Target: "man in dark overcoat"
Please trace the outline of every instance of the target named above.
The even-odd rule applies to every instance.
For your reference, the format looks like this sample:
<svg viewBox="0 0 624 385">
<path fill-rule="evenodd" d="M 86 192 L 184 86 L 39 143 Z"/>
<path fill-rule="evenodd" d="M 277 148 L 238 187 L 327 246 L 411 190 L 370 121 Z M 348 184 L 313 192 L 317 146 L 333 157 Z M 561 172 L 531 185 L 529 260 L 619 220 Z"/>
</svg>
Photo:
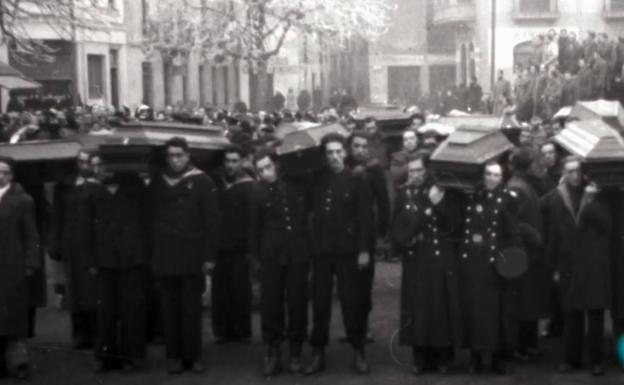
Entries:
<svg viewBox="0 0 624 385">
<path fill-rule="evenodd" d="M 612 225 L 609 209 L 594 184 L 588 184 L 583 175 L 581 158 L 570 156 L 562 162 L 564 182 L 544 198 L 550 219 L 547 230 L 547 255 L 555 272 L 555 278 L 560 284 L 564 313 L 564 360 L 559 369 L 563 372 L 579 369 L 582 363 L 583 343 L 585 336 L 585 321 L 587 317 L 587 347 L 592 375 L 599 376 L 603 374 L 604 325 L 605 309 L 609 308 L 611 291 L 610 280 L 610 248 Z"/>
<path fill-rule="evenodd" d="M 191 164 L 189 146 L 184 138 L 174 137 L 167 142 L 165 146 L 167 168 L 165 172 L 152 178 L 148 193 L 149 198 L 148 221 L 150 230 L 151 267 L 161 289 L 162 314 L 168 362 L 167 369 L 170 374 L 178 374 L 187 367 L 196 373 L 205 372 L 205 366 L 201 360 L 202 336 L 202 294 L 205 288 L 205 280 L 204 273 L 212 269 L 218 245 L 219 211 L 217 189 L 210 177 Z"/>
<path fill-rule="evenodd" d="M 387 236 L 390 217 L 390 204 L 387 180 L 385 171 L 381 166 L 378 160 L 370 157 L 369 152 L 370 137 L 365 132 L 357 132 L 352 134 L 348 141 L 349 150 L 349 154 L 346 160 L 347 166 L 357 175 L 364 177 L 369 183 L 372 195 L 374 214 L 374 225 L 370 240 L 370 247 L 369 252 L 372 257 L 376 254 L 377 245 L 383 241 Z M 361 270 L 363 275 L 361 281 L 363 285 L 361 291 L 365 298 L 365 311 L 370 314 L 372 307 L 372 291 L 375 272 L 374 258 L 366 269 Z"/>
<path fill-rule="evenodd" d="M 54 195 L 54 206 L 55 218 L 53 244 L 51 251 L 53 258 L 64 262 L 66 271 L 73 340 L 73 348 L 82 349 L 92 347 L 95 339 L 97 290 L 96 284 L 95 251 L 95 226 L 94 215 L 96 194 L 99 187 L 93 175 L 91 164 L 92 154 L 82 150 L 77 157 L 77 175 L 71 176 L 56 185 Z"/>
<path fill-rule="evenodd" d="M 21 340 L 28 337 L 29 299 L 29 290 L 28 277 L 33 275 L 34 271 L 42 266 L 38 255 L 39 241 L 35 220 L 35 210 L 32 198 L 26 194 L 19 184 L 12 183 L 13 173 L 13 163 L 11 159 L 0 158 L 0 250 L 0 304 L 0 359 L 0 372 L 8 372 L 21 379 L 27 378 L 29 368 L 27 362 L 23 362 L 16 367 L 7 367 L 7 359 L 12 347 Z"/>
<path fill-rule="evenodd" d="M 578 86 L 579 94 L 579 101 L 585 101 L 592 100 L 594 96 L 595 82 L 594 75 L 591 68 L 590 68 L 585 59 L 579 59 L 579 71 L 577 75 Z"/>
<path fill-rule="evenodd" d="M 100 372 L 116 366 L 120 364 L 125 371 L 133 371 L 145 357 L 146 339 L 147 285 L 146 281 L 147 261 L 147 233 L 145 205 L 146 187 L 142 180 L 136 175 L 114 174 L 106 171 L 96 197 L 95 212 L 95 265 L 97 272 L 98 322 L 96 344 L 96 371 Z"/>
<path fill-rule="evenodd" d="M 609 193 L 610 212 L 613 214 L 613 227 L 611 257 L 611 305 L 610 310 L 613 327 L 613 334 L 618 344 L 624 337 L 624 189 L 617 188 Z M 620 356 L 619 346 L 616 346 L 616 355 L 620 368 L 624 369 L 624 357 Z"/>
<path fill-rule="evenodd" d="M 312 291 L 313 325 L 310 343 L 314 351 L 311 363 L 304 371 L 309 375 L 319 373 L 325 369 L 325 348 L 329 341 L 329 330 L 332 308 L 333 279 L 337 278 L 338 290 L 347 337 L 354 350 L 354 369 L 359 375 L 371 372 L 365 357 L 366 313 L 363 306 L 364 296 L 359 293 L 361 270 L 367 267 L 372 262 L 369 251 L 372 227 L 372 201 L 369 183 L 364 178 L 352 174 L 345 164 L 346 152 L 346 139 L 338 134 L 328 134 L 322 140 L 327 166 L 317 175 L 311 188 L 311 205 L 312 221 L 311 239 L 313 258 L 313 287 Z"/>
<path fill-rule="evenodd" d="M 437 187 L 427 175 L 425 155 L 410 162 L 408 168 L 408 182 L 400 189 L 396 203 L 392 234 L 393 239 L 398 245 L 403 255 L 400 326 L 400 344 L 412 347 L 413 354 L 413 373 L 418 375 L 429 369 L 437 369 L 440 374 L 448 374 L 450 362 L 453 356 L 453 347 L 461 344 L 461 319 L 459 309 L 459 289 L 458 285 L 456 240 L 461 228 L 461 211 L 459 199 Z"/>
<path fill-rule="evenodd" d="M 512 209 L 513 197 L 503 184 L 503 169 L 501 164 L 492 162 L 485 165 L 484 183 L 468 198 L 462 236 L 460 240 L 460 287 L 465 344 L 471 351 L 470 372 L 477 373 L 485 369 L 504 375 L 508 370 L 504 364 L 502 352 L 513 349 L 517 339 L 517 327 L 510 286 L 498 275 L 495 265 L 499 253 L 510 247 L 519 247 L 521 243 L 517 222 Z"/>
<path fill-rule="evenodd" d="M 529 265 L 528 271 L 514 283 L 516 312 L 518 323 L 518 346 L 514 356 L 522 360 L 538 357 L 538 321 L 546 312 L 548 304 L 545 300 L 548 298 L 548 269 L 543 257 L 542 221 L 538 194 L 532 186 L 529 178 L 530 168 L 533 161 L 533 157 L 529 149 L 522 148 L 513 150 L 510 160 L 511 177 L 507 183 L 507 188 L 515 198 L 514 207 L 523 248 L 528 257 Z"/>
<path fill-rule="evenodd" d="M 291 373 L 300 373 L 302 346 L 307 336 L 308 278 L 309 268 L 308 217 L 309 213 L 307 195 L 303 184 L 287 179 L 279 174 L 279 162 L 274 153 L 267 150 L 261 150 L 254 155 L 254 164 L 260 179 L 254 187 L 251 203 L 250 236 L 250 253 L 253 259 L 259 263 L 261 284 L 262 339 L 267 346 L 267 353 L 264 364 L 264 376 L 278 375 L 282 370 L 281 345 L 284 340 L 289 341 L 290 353 L 288 369 Z"/>
<path fill-rule="evenodd" d="M 245 155 L 240 147 L 232 147 L 225 150 L 222 170 L 214 178 L 218 193 L 221 218 L 219 250 L 212 275 L 212 312 L 213 330 L 218 343 L 233 341 L 249 342 L 252 333 L 251 326 L 251 285 L 248 235 L 251 197 L 254 181 L 242 167 Z"/>
</svg>

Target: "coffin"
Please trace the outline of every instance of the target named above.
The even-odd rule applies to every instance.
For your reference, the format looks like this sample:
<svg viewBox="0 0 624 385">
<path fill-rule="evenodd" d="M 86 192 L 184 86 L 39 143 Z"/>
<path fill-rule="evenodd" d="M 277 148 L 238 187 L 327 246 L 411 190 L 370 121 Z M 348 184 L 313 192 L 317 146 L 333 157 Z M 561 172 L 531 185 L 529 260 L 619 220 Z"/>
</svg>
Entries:
<svg viewBox="0 0 624 385">
<path fill-rule="evenodd" d="M 347 138 L 349 133 L 342 125 L 335 123 L 336 124 L 321 125 L 289 132 L 280 137 L 281 143 L 276 149 L 278 155 L 281 161 L 281 170 L 289 175 L 296 175 L 318 169 L 324 165 L 324 159 L 323 152 L 320 146 L 322 138 L 326 135 L 332 133 L 337 133 Z"/>
<path fill-rule="evenodd" d="M 620 132 L 624 132 L 624 110 L 618 101 L 597 100 L 595 101 L 585 101 L 577 102 L 572 109 L 568 116 L 572 120 L 579 120 L 583 121 L 600 119 Z"/>
<path fill-rule="evenodd" d="M 218 126 L 202 126 L 168 122 L 148 122 L 144 121 L 127 123 L 115 129 L 114 134 L 99 136 L 99 152 L 111 171 L 122 172 L 146 172 L 155 168 L 161 168 L 164 164 L 163 147 L 166 142 L 173 137 L 182 137 L 186 139 L 189 145 L 194 163 L 202 169 L 209 169 L 216 165 L 219 152 L 231 144 Z"/>
<path fill-rule="evenodd" d="M 615 187 L 624 186 L 624 141 L 618 131 L 603 120 L 595 120 L 570 122 L 554 139 L 556 143 L 569 153 L 583 158 L 585 170 L 588 177 L 602 187 Z"/>
<path fill-rule="evenodd" d="M 371 105 L 358 109 L 354 117 L 355 120 L 360 126 L 368 120 L 373 120 L 377 128 L 378 132 L 383 139 L 401 137 L 404 130 L 412 124 L 413 118 L 413 114 L 405 112 L 397 107 L 389 105 Z"/>
<path fill-rule="evenodd" d="M 76 139 L 71 139 L 67 140 L 51 140 L 20 142 L 11 144 L 7 143 L 0 144 L 0 156 L 12 158 L 16 163 L 16 168 L 15 173 L 19 180 L 24 183 L 31 183 L 59 181 L 69 173 L 74 166 L 74 161 L 80 149 L 83 148 L 83 144 Z"/>
<path fill-rule="evenodd" d="M 460 126 L 435 150 L 431 157 L 430 167 L 433 177 L 440 186 L 450 188 L 456 188 L 471 191 L 481 182 L 483 167 L 487 162 L 501 157 L 514 147 L 501 130 L 495 128 L 479 126 Z"/>
<path fill-rule="evenodd" d="M 441 124 L 457 128 L 461 126 L 482 127 L 487 128 L 501 130 L 510 141 L 515 144 L 518 144 L 521 128 L 520 124 L 513 115 L 506 114 L 500 117 L 489 115 L 476 115 L 452 117 L 441 117 L 438 122 Z"/>
</svg>

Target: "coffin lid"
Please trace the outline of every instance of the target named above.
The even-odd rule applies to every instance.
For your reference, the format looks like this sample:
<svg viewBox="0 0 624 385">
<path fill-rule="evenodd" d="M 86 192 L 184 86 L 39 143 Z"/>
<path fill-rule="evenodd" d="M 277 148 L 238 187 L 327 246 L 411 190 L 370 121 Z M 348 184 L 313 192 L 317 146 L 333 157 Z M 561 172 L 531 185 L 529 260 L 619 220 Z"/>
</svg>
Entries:
<svg viewBox="0 0 624 385">
<path fill-rule="evenodd" d="M 457 128 L 461 126 L 478 126 L 492 129 L 515 128 L 521 127 L 520 125 L 512 115 L 505 115 L 501 117 L 498 117 L 490 115 L 469 115 L 471 116 L 445 117 L 441 117 L 438 121 L 438 123 Z"/>
<path fill-rule="evenodd" d="M 277 154 L 285 154 L 319 146 L 323 137 L 328 134 L 333 133 L 337 133 L 347 138 L 349 134 L 345 127 L 337 123 L 332 123 L 334 124 L 321 125 L 297 131 L 294 131 L 284 136 L 281 143 L 277 148 Z"/>
<path fill-rule="evenodd" d="M 413 114 L 405 112 L 397 106 L 387 105 L 369 105 L 358 109 L 354 116 L 355 120 L 365 120 L 369 118 L 374 120 L 380 124 L 384 124 L 403 123 L 407 125 L 411 123 Z"/>
<path fill-rule="evenodd" d="M 432 153 L 431 161 L 462 163 L 471 164 L 483 164 L 499 156 L 514 147 L 513 145 L 500 130 L 481 126 L 461 126 L 456 130 Z"/>
<path fill-rule="evenodd" d="M 587 120 L 602 119 L 613 127 L 623 131 L 624 127 L 624 110 L 618 101 L 609 101 L 600 99 L 602 100 L 577 102 L 570 112 L 569 119 Z"/>
<path fill-rule="evenodd" d="M 577 121 L 571 122 L 554 138 L 555 142 L 571 153 L 581 157 L 589 162 L 612 161 L 624 161 L 624 141 L 618 131 L 602 120 L 596 119 L 588 121 Z"/>
<path fill-rule="evenodd" d="M 191 149 L 214 150 L 220 150 L 225 148 L 231 144 L 223 133 L 220 127 L 212 126 L 205 126 L 166 122 L 130 122 L 116 128 L 112 134 L 108 135 L 101 135 L 99 139 L 102 145 L 154 146 L 162 146 L 167 141 L 173 137 L 181 137 L 186 138 Z"/>
<path fill-rule="evenodd" d="M 304 130 L 315 127 L 321 126 L 323 124 L 319 123 L 306 121 L 300 122 L 292 122 L 280 124 L 276 129 L 275 133 L 277 137 L 282 138 L 291 133 Z"/>
<path fill-rule="evenodd" d="M 12 158 L 16 162 L 56 161 L 70 160 L 75 158 L 83 145 L 80 141 L 71 139 L 65 140 L 52 140 L 30 141 L 20 142 L 11 144 L 7 143 L 0 144 L 0 156 Z"/>
</svg>

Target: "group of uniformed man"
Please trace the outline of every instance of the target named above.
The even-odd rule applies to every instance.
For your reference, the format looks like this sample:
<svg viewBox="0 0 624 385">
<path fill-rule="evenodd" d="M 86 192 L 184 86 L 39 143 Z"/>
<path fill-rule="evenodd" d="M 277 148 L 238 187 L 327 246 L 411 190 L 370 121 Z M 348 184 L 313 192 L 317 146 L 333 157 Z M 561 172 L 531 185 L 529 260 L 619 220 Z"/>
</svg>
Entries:
<svg viewBox="0 0 624 385">
<path fill-rule="evenodd" d="M 619 209 L 624 193 L 602 191 L 584 179 L 581 159 L 570 157 L 558 162 L 553 143 L 542 145 L 545 173 L 537 179 L 531 169 L 536 161 L 530 148 L 515 148 L 506 164 L 491 161 L 484 167 L 481 186 L 469 193 L 437 186 L 429 168 L 428 153 L 421 148 L 415 131 L 405 131 L 403 149 L 392 157 L 389 183 L 382 165 L 368 154 L 372 138 L 358 131 L 347 138 L 335 133 L 324 136 L 321 145 L 326 165 L 319 171 L 288 177 L 280 172 L 280 160 L 270 148 L 257 150 L 250 159 L 238 146 L 225 149 L 220 172 L 210 176 L 193 165 L 188 144 L 183 138 L 171 138 L 165 145 L 166 168 L 148 178 L 111 172 L 98 156 L 82 151 L 77 158 L 77 174 L 55 186 L 55 225 L 49 254 L 67 265 L 72 332 L 75 348 L 95 348 L 95 371 L 139 369 L 146 354 L 150 286 L 157 286 L 169 374 L 190 370 L 202 374 L 206 368 L 202 358 L 202 295 L 206 287 L 205 273 L 211 272 L 212 324 L 217 343 L 251 342 L 251 269 L 258 266 L 261 289 L 262 338 L 267 347 L 263 368 L 264 376 L 274 376 L 285 370 L 310 375 L 325 371 L 335 280 L 347 339 L 353 349 L 353 370 L 361 375 L 371 372 L 365 354 L 377 242 L 388 235 L 403 259 L 399 341 L 413 349 L 413 374 L 434 370 L 447 374 L 457 347 L 471 350 L 470 371 L 507 373 L 507 358 L 526 360 L 538 357 L 538 321 L 554 308 L 551 329 L 563 330 L 565 354 L 560 370 L 566 372 L 581 367 L 586 318 L 591 373 L 603 375 L 604 313 L 610 307 L 617 333 L 624 331 L 623 291 L 624 217 Z M 13 179 L 13 161 L 1 158 L 0 163 L 0 256 L 0 343 L 6 357 L 14 342 L 27 336 L 28 312 L 26 279 L 40 263 L 33 201 Z M 508 280 L 496 273 L 495 262 L 513 247 L 528 254 L 528 270 L 520 279 Z M 306 340 L 311 348 L 311 362 L 302 363 L 302 350 Z M 308 304 L 312 305 L 312 328 L 308 334 Z M 281 350 L 288 342 L 288 359 L 285 366 Z M 22 365 L 15 375 L 26 376 L 28 368 Z M 546 303 L 551 293 L 561 304 Z M 396 196 L 392 216 L 389 196 Z"/>
</svg>

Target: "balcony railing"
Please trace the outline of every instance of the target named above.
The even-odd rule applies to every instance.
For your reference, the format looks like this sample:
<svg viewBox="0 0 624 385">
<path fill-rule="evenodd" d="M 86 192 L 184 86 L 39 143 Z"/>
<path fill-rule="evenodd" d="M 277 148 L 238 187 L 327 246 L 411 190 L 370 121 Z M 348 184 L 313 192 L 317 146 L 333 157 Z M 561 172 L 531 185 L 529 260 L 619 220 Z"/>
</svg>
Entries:
<svg viewBox="0 0 624 385">
<path fill-rule="evenodd" d="M 513 0 L 514 7 L 512 16 L 515 21 L 553 21 L 559 18 L 558 0 Z"/>
</svg>

